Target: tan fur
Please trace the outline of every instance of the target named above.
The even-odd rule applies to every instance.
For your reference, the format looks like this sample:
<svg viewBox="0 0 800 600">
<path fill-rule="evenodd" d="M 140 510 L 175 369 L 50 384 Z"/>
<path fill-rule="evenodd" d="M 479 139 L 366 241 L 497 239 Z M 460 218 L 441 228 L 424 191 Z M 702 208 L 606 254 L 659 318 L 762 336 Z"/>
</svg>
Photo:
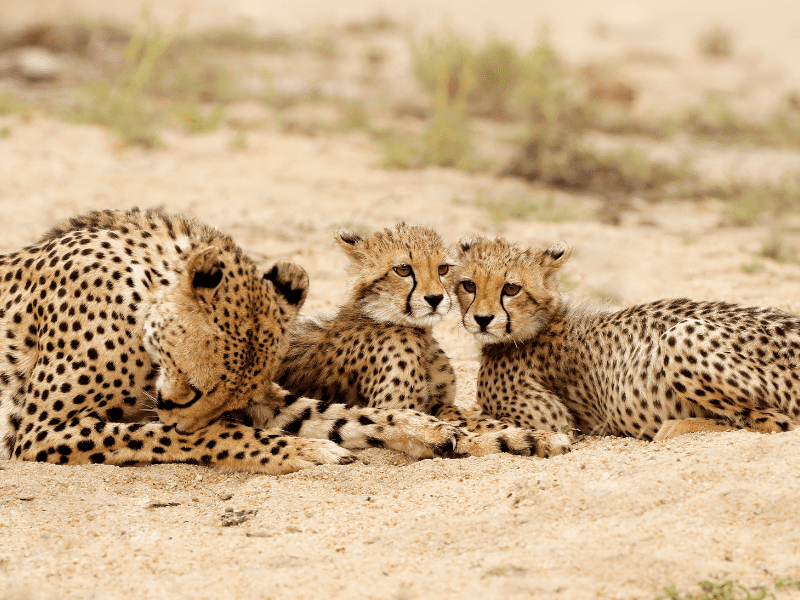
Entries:
<svg viewBox="0 0 800 600">
<path fill-rule="evenodd" d="M 768 433 L 793 429 L 800 414 L 800 319 L 776 309 L 742 307 L 720 302 L 698 302 L 686 299 L 663 300 L 620 310 L 564 303 L 556 283 L 557 271 L 572 252 L 565 242 L 544 250 L 529 248 L 500 239 L 466 238 L 459 245 L 460 270 L 457 287 L 464 327 L 484 343 L 477 398 L 484 410 L 500 419 L 521 426 L 558 430 L 575 427 L 587 433 L 663 439 L 691 431 L 716 431 L 740 427 Z M 503 294 L 505 284 L 522 286 L 516 295 Z"/>
<path fill-rule="evenodd" d="M 455 449 L 458 454 L 480 455 L 501 451 L 544 456 L 569 451 L 567 436 L 543 434 L 508 426 L 486 416 L 463 411 L 454 406 L 455 376 L 449 361 L 433 336 L 431 328 L 446 314 L 451 305 L 455 261 L 439 236 L 430 229 L 402 224 L 377 232 L 363 239 L 352 232 L 338 232 L 335 238 L 351 259 L 350 272 L 354 277 L 348 301 L 331 317 L 301 318 L 292 333 L 292 339 L 278 374 L 278 382 L 295 394 L 358 406 L 419 410 L 463 427 Z"/>
<path fill-rule="evenodd" d="M 434 440 L 420 415 L 399 415 L 394 426 L 406 432 L 400 444 L 393 429 L 385 426 L 388 415 L 293 397 L 271 381 L 288 339 L 287 332 L 307 295 L 308 279 L 303 268 L 283 260 L 261 275 L 228 236 L 184 216 L 134 210 L 93 212 L 51 229 L 38 243 L 0 259 L 0 457 L 68 464 L 180 462 L 204 463 L 226 469 L 279 474 L 314 465 L 352 462 L 354 455 L 331 439 L 353 448 L 371 446 L 375 440 L 416 452 L 417 446 L 455 447 L 455 427 L 436 427 Z M 235 417 L 258 422 L 259 428 L 230 421 Z M 300 439 L 287 433 L 328 439 Z"/>
</svg>

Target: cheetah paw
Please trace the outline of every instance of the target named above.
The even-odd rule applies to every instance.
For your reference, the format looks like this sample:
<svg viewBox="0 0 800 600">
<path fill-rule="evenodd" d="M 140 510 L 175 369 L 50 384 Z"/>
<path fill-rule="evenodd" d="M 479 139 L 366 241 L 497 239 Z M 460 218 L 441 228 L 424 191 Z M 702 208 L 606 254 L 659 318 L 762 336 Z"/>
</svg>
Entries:
<svg viewBox="0 0 800 600">
<path fill-rule="evenodd" d="M 461 430 L 458 426 L 439 420 L 426 414 L 408 411 L 410 415 L 395 416 L 390 425 L 382 428 L 381 436 L 384 447 L 403 452 L 415 458 L 431 458 L 435 456 L 446 456 L 456 451 Z"/>
<path fill-rule="evenodd" d="M 561 434 L 555 434 L 514 427 L 509 427 L 499 431 L 484 433 L 471 433 L 460 438 L 456 453 L 461 455 L 474 456 L 483 456 L 498 453 L 508 453 L 516 455 L 527 456 L 534 454 L 538 456 L 548 456 L 569 452 L 569 438 Z M 566 440 L 567 449 L 559 451 L 557 449 L 561 440 L 552 440 L 549 436 L 560 435 Z"/>
<path fill-rule="evenodd" d="M 571 441 L 568 435 L 562 433 L 542 431 L 535 431 L 530 433 L 531 442 L 535 449 L 535 455 L 539 457 L 547 458 L 571 452 Z"/>
<path fill-rule="evenodd" d="M 283 461 L 286 468 L 284 474 L 319 465 L 326 465 L 349 464 L 355 461 L 356 457 L 352 452 L 333 442 L 325 440 L 296 438 L 297 443 L 284 451 L 288 456 Z"/>
</svg>

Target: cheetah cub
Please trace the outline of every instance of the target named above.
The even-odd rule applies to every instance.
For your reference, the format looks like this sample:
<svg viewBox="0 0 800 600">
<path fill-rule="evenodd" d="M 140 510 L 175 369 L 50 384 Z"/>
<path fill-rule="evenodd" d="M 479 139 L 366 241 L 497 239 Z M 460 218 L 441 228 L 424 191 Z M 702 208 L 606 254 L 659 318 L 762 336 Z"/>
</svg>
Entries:
<svg viewBox="0 0 800 600">
<path fill-rule="evenodd" d="M 414 409 L 462 427 L 455 453 L 479 456 L 503 451 L 527 455 L 549 456 L 570 451 L 568 436 L 513 427 L 476 412 L 463 411 L 455 406 L 455 375 L 447 357 L 432 334 L 432 328 L 451 308 L 455 261 L 437 233 L 428 228 L 401 223 L 363 238 L 353 232 L 337 231 L 335 238 L 351 260 L 350 272 L 354 279 L 349 299 L 333 316 L 300 318 L 292 332 L 288 349 L 278 370 L 277 381 L 294 394 L 357 406 Z"/>
<path fill-rule="evenodd" d="M 461 265 L 457 290 L 464 327 L 483 343 L 477 398 L 484 411 L 517 426 L 558 430 L 575 426 L 585 433 L 660 440 L 695 431 L 721 431 L 740 427 L 762 432 L 794 430 L 800 410 L 800 318 L 773 308 L 750 308 L 722 302 L 699 302 L 687 299 L 668 299 L 618 310 L 565 302 L 558 290 L 557 272 L 570 256 L 573 248 L 563 241 L 543 251 L 497 239 L 467 237 L 457 244 Z"/>
</svg>

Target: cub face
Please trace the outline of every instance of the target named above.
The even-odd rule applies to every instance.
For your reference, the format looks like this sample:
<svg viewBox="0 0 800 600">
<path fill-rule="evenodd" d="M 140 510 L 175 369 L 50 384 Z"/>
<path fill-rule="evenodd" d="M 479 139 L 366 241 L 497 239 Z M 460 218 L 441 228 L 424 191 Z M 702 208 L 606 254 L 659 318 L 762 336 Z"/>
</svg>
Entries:
<svg viewBox="0 0 800 600">
<path fill-rule="evenodd" d="M 167 425 L 174 425 L 180 433 L 189 433 L 206 426 L 225 412 L 244 408 L 251 399 L 263 395 L 282 356 L 289 336 L 284 334 L 304 302 L 307 293 L 308 279 L 303 268 L 285 261 L 278 262 L 267 274 L 260 276 L 252 265 L 233 253 L 212 246 L 194 251 L 176 283 L 167 287 L 156 300 L 146 318 L 144 336 L 145 348 L 160 368 L 156 386 L 156 406 L 160 420 Z"/>
<path fill-rule="evenodd" d="M 452 306 L 452 292 L 455 261 L 437 233 L 428 228 L 401 223 L 392 228 L 388 228 L 374 233 L 364 238 L 353 232 L 343 231 L 336 232 L 335 239 L 351 260 L 350 272 L 355 278 L 353 296 L 359 310 L 376 321 L 420 327 L 429 327 L 439 322 Z"/>
<path fill-rule="evenodd" d="M 549 320 L 562 303 L 556 276 L 558 270 L 572 254 L 572 246 L 565 242 L 560 242 L 545 250 L 530 248 L 511 243 L 501 238 L 490 240 L 480 237 L 465 237 L 458 243 L 457 249 L 460 266 L 455 283 L 455 289 L 462 314 L 462 325 L 482 343 L 517 342 L 533 338 Z"/>
</svg>

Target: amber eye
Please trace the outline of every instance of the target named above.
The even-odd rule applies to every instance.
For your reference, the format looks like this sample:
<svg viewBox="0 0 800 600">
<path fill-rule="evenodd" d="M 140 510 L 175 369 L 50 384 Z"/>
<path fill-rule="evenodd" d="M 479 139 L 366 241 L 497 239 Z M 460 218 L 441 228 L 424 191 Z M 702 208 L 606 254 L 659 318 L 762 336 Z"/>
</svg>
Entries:
<svg viewBox="0 0 800 600">
<path fill-rule="evenodd" d="M 401 265 L 394 268 L 395 272 L 402 277 L 406 277 L 410 275 L 412 271 L 411 267 L 408 265 Z"/>
<path fill-rule="evenodd" d="M 438 275 L 443 276 L 447 274 L 449 270 L 449 265 L 443 264 L 438 267 Z"/>
<path fill-rule="evenodd" d="M 516 284 L 506 284 L 503 288 L 503 294 L 509 296 L 514 296 L 518 294 L 521 289 L 521 286 Z"/>
<path fill-rule="evenodd" d="M 476 285 L 471 281 L 466 280 L 468 281 L 462 281 L 462 286 L 465 291 L 469 293 L 475 293 L 476 289 Z"/>
</svg>

